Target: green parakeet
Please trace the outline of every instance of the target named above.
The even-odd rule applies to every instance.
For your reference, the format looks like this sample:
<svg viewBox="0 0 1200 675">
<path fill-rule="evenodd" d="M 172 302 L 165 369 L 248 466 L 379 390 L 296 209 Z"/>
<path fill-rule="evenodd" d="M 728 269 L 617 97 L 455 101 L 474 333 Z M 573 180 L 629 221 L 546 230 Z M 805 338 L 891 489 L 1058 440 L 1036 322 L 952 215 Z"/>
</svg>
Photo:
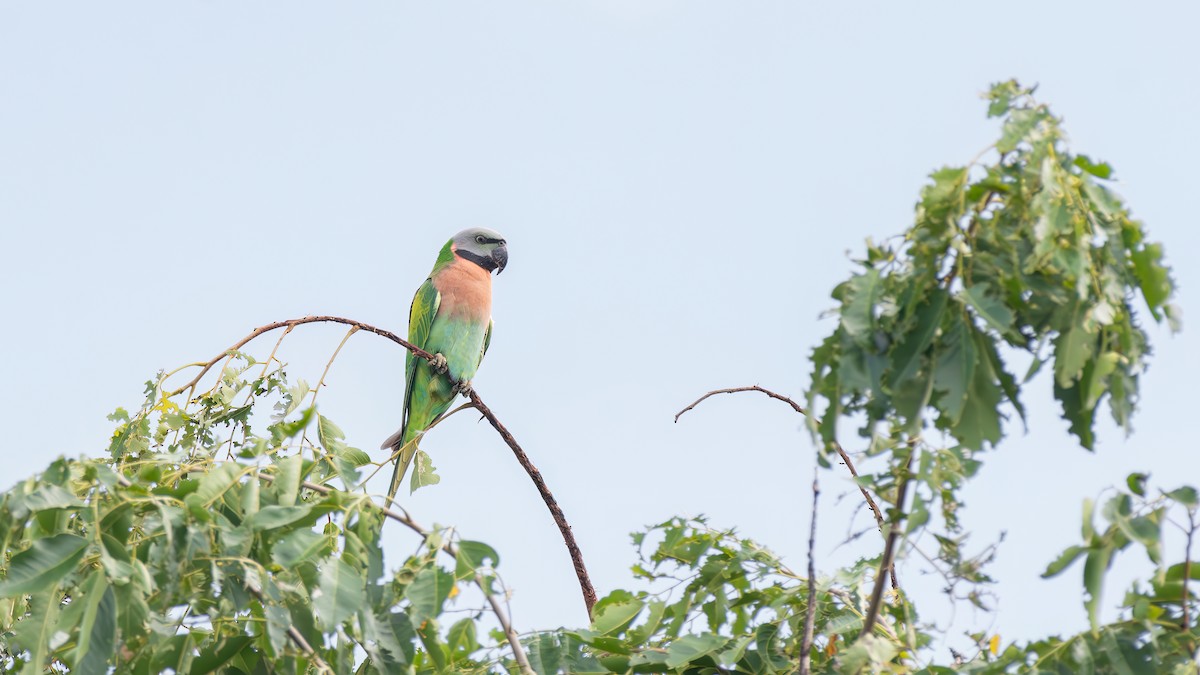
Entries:
<svg viewBox="0 0 1200 675">
<path fill-rule="evenodd" d="M 393 498 L 417 450 L 420 435 L 446 411 L 461 390 L 454 383 L 469 383 L 474 376 L 489 345 L 492 327 L 491 312 L 491 271 L 502 272 L 508 261 L 506 243 L 502 235 L 487 229 L 475 228 L 462 231 L 452 237 L 441 250 L 430 275 L 418 289 L 411 304 L 408 340 L 414 345 L 436 356 L 435 364 L 409 353 L 406 362 L 406 379 L 402 427 L 382 444 L 382 448 L 399 453 L 388 493 L 389 499 Z"/>
</svg>

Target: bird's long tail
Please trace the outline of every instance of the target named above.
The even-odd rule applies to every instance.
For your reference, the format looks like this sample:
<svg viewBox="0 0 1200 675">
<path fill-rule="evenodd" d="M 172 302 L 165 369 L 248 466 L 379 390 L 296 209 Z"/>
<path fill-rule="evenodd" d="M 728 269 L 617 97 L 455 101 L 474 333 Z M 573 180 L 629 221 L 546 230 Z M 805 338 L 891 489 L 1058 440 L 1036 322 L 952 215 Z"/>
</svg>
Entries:
<svg viewBox="0 0 1200 675">
<path fill-rule="evenodd" d="M 393 500 L 406 473 L 418 449 L 418 440 L 422 434 L 416 434 L 406 442 L 402 442 L 405 429 L 401 429 L 386 440 L 381 447 L 391 451 L 391 455 L 395 462 L 395 467 L 388 491 L 388 502 Z"/>
</svg>

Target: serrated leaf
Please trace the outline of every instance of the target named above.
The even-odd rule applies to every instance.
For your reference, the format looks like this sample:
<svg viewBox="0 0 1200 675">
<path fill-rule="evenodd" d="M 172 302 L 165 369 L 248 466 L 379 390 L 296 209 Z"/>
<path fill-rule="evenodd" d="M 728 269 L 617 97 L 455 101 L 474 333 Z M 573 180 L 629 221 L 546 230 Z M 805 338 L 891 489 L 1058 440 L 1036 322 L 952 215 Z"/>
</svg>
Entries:
<svg viewBox="0 0 1200 675">
<path fill-rule="evenodd" d="M 339 558 L 326 560 L 320 569 L 318 593 L 314 593 L 313 605 L 321 617 L 326 629 L 330 631 L 354 614 L 366 602 L 365 581 L 353 567 Z"/>
<path fill-rule="evenodd" d="M 1041 575 L 1042 578 L 1051 578 L 1058 575 L 1072 564 L 1075 560 L 1088 551 L 1087 547 L 1077 545 L 1073 545 L 1064 550 L 1057 558 L 1048 565 L 1046 569 Z"/>
<path fill-rule="evenodd" d="M 421 570 L 410 585 L 405 590 L 404 594 L 412 604 L 413 618 L 418 621 L 422 621 L 434 619 L 441 614 L 443 606 L 455 583 L 453 575 L 436 566 L 430 566 Z"/>
<path fill-rule="evenodd" d="M 318 414 L 318 439 L 322 446 L 331 451 L 335 451 L 335 446 L 345 445 L 339 442 L 345 438 L 344 432 L 334 423 L 326 417 Z"/>
<path fill-rule="evenodd" d="M 9 562 L 7 569 L 7 576 L 0 584 L 0 597 L 11 597 L 28 593 L 32 594 L 47 593 L 62 579 L 75 568 L 85 553 L 88 542 L 83 538 L 73 534 L 63 533 L 54 536 L 34 540 L 29 548 L 14 555 Z"/>
<path fill-rule="evenodd" d="M 531 666 L 536 673 L 558 673 L 564 669 L 563 648 L 558 639 L 553 633 L 539 633 L 524 641 Z"/>
<path fill-rule="evenodd" d="M 1170 296 L 1173 289 L 1167 269 L 1161 264 L 1162 254 L 1162 248 L 1160 244 L 1154 243 L 1147 243 L 1139 250 L 1131 252 L 1130 257 L 1133 263 L 1135 274 L 1139 282 L 1143 295 L 1152 314 L 1157 319 L 1161 318 L 1160 309 L 1163 304 Z"/>
<path fill-rule="evenodd" d="M 878 270 L 871 269 L 864 273 L 853 276 L 847 285 L 848 298 L 841 308 L 841 324 L 847 335 L 858 343 L 869 337 L 875 324 L 874 311 L 881 290 Z"/>
<path fill-rule="evenodd" d="M 1003 395 L 997 383 L 989 360 L 984 360 L 975 365 L 960 419 L 953 429 L 954 435 L 967 447 L 973 449 L 982 449 L 985 442 L 995 445 L 1001 438 L 1000 415 L 998 408 Z M 968 327 L 973 336 L 977 354 L 987 349 L 979 343 L 992 339 Z"/>
<path fill-rule="evenodd" d="M 595 606 L 591 627 L 593 631 L 602 635 L 616 635 L 621 633 L 637 616 L 645 606 L 644 601 L 623 591 L 619 591 L 611 594 Z"/>
<path fill-rule="evenodd" d="M 932 290 L 929 298 L 916 309 L 915 316 L 915 326 L 900 342 L 891 355 L 891 373 L 890 382 L 894 387 L 915 376 L 920 366 L 922 357 L 932 343 L 935 334 L 941 323 L 941 319 L 949 296 L 942 288 Z"/>
<path fill-rule="evenodd" d="M 938 406 L 945 416 L 948 426 L 953 427 L 958 425 L 966 405 L 968 394 L 974 379 L 974 373 L 977 363 L 974 343 L 961 316 L 956 314 L 953 318 L 950 326 L 935 348 L 935 357 L 934 388 L 943 393 Z"/>
<path fill-rule="evenodd" d="M 1065 389 L 1073 386 L 1082 376 L 1084 368 L 1090 359 L 1095 349 L 1097 334 L 1082 322 L 1076 321 L 1066 332 L 1061 334 L 1054 342 L 1055 346 L 1055 359 L 1054 368 L 1058 386 Z"/>
<path fill-rule="evenodd" d="M 421 487 L 440 483 L 441 479 L 436 473 L 436 467 L 434 467 L 430 456 L 422 450 L 417 449 L 412 466 L 412 475 L 410 481 L 410 492 L 414 492 Z"/>
<path fill-rule="evenodd" d="M 1016 336 L 1013 326 L 1014 314 L 1004 303 L 992 293 L 990 284 L 983 282 L 971 286 L 962 292 L 961 296 L 974 311 L 981 318 L 989 325 L 1003 335 Z"/>
</svg>

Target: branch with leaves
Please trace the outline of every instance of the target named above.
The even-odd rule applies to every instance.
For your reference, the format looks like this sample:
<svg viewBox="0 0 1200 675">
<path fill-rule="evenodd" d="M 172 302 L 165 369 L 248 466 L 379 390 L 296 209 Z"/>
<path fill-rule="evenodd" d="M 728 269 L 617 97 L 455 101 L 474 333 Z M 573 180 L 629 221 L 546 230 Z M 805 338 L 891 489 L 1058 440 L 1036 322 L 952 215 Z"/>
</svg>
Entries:
<svg viewBox="0 0 1200 675">
<path fill-rule="evenodd" d="M 471 403 L 488 421 L 514 453 L 517 460 L 530 477 L 546 505 L 559 529 L 571 559 L 589 617 L 596 600 L 596 593 L 590 579 L 582 554 L 564 514 L 539 471 L 512 435 L 472 388 L 469 393 Z M 167 398 L 195 387 L 209 370 L 222 360 L 226 360 L 256 338 L 266 333 L 282 328 L 286 329 L 284 334 L 290 333 L 295 327 L 303 324 L 329 322 L 352 326 L 351 330 L 338 346 L 338 352 L 354 331 L 365 331 L 381 336 L 403 347 L 415 355 L 431 362 L 435 356 L 415 346 L 391 332 L 356 320 L 333 316 L 309 316 L 301 318 L 275 322 L 259 327 L 224 351 L 208 361 L 199 365 L 201 369 L 191 381 L 167 394 Z M 327 364 L 322 381 L 330 368 Z"/>
</svg>

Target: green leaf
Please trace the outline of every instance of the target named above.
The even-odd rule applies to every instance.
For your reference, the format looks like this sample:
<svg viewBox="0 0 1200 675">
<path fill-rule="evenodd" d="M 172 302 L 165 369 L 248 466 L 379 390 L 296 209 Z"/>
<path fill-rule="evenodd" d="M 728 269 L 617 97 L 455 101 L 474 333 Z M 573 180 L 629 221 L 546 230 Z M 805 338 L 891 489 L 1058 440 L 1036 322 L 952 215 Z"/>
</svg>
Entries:
<svg viewBox="0 0 1200 675">
<path fill-rule="evenodd" d="M 645 606 L 645 602 L 641 599 L 633 596 L 625 591 L 614 591 L 596 604 L 593 611 L 592 630 L 602 635 L 619 635 L 635 619 Z"/>
<path fill-rule="evenodd" d="M 277 564 L 286 569 L 294 567 L 302 563 L 325 554 L 331 545 L 330 538 L 306 529 L 299 529 L 289 533 L 276 541 L 271 547 L 271 558 Z"/>
<path fill-rule="evenodd" d="M 448 597 L 454 585 L 454 576 L 436 566 L 430 566 L 421 570 L 410 585 L 405 590 L 404 595 L 412 604 L 412 610 L 413 618 L 418 622 L 434 619 L 441 614 L 444 603 Z"/>
<path fill-rule="evenodd" d="M 457 544 L 456 569 L 455 575 L 457 580 L 466 580 L 474 578 L 476 569 L 486 564 L 494 569 L 499 563 L 498 553 L 490 546 L 479 541 L 462 540 Z"/>
<path fill-rule="evenodd" d="M 1012 111 L 1004 124 L 1001 139 L 995 144 L 998 151 L 1005 154 L 1015 150 L 1019 144 L 1029 139 L 1031 133 L 1041 121 L 1045 119 L 1046 113 L 1039 109 L 1018 109 Z"/>
<path fill-rule="evenodd" d="M 915 313 L 916 326 L 906 334 L 892 353 L 890 381 L 893 387 L 915 376 L 920 366 L 922 357 L 932 343 L 935 334 L 940 325 L 949 295 L 942 288 L 936 288 L 931 293 L 929 299 L 918 307 Z"/>
<path fill-rule="evenodd" d="M 992 292 L 991 286 L 986 281 L 968 287 L 961 293 L 961 297 L 971 306 L 979 317 L 996 330 L 1003 335 L 1019 337 L 1013 329 L 1014 316 L 1012 311 L 998 298 Z"/>
<path fill-rule="evenodd" d="M 1111 562 L 1113 550 L 1109 545 L 1101 547 L 1089 549 L 1085 562 L 1084 575 L 1084 585 L 1087 595 L 1084 603 L 1088 613 L 1090 623 L 1093 631 L 1097 630 L 1099 626 L 1099 608 L 1102 596 L 1104 578 Z"/>
<path fill-rule="evenodd" d="M 1064 550 L 1055 560 L 1051 562 L 1041 576 L 1043 578 L 1051 578 L 1058 575 L 1072 564 L 1079 557 L 1089 550 L 1086 546 L 1073 545 Z"/>
<path fill-rule="evenodd" d="M 224 462 L 204 474 L 199 481 L 199 486 L 194 494 L 203 505 L 209 506 L 219 499 L 236 484 L 248 468 L 234 462 Z"/>
<path fill-rule="evenodd" d="M 1001 439 L 1000 414 L 998 409 L 1002 396 L 989 360 L 983 360 L 975 367 L 959 421 L 952 431 L 965 447 L 981 450 L 985 441 L 994 445 Z M 971 328 L 967 328 L 973 335 L 976 345 L 975 353 L 986 352 L 986 347 L 977 344 L 992 339 Z"/>
<path fill-rule="evenodd" d="M 296 506 L 284 506 L 273 505 L 263 507 L 256 513 L 248 519 L 251 528 L 257 531 L 269 530 L 295 524 L 310 518 L 313 509 L 310 505 Z"/>
<path fill-rule="evenodd" d="M 1165 301 L 1169 298 L 1173 290 L 1173 286 L 1168 271 L 1162 264 L 1162 248 L 1160 244 L 1154 243 L 1147 243 L 1142 249 L 1132 252 L 1130 256 L 1133 262 L 1135 274 L 1139 282 L 1143 295 L 1152 314 L 1156 319 L 1160 319 L 1160 309 Z"/>
<path fill-rule="evenodd" d="M 1167 497 L 1185 506 L 1190 510 L 1195 510 L 1200 504 L 1200 496 L 1195 488 L 1191 486 L 1184 486 L 1163 494 Z"/>
<path fill-rule="evenodd" d="M 86 584 L 87 592 L 82 598 L 73 597 L 72 605 L 79 601 L 84 608 L 79 624 L 78 643 L 73 656 L 75 662 L 71 672 L 83 675 L 103 675 L 108 672 L 110 659 L 116 651 L 117 603 L 112 586 L 108 584 L 102 573 L 93 573 Z"/>
<path fill-rule="evenodd" d="M 1095 349 L 1097 337 L 1094 327 L 1089 327 L 1083 322 L 1075 321 L 1069 329 L 1055 340 L 1055 367 L 1056 381 L 1061 388 L 1071 388 L 1082 376 L 1083 371 Z"/>
<path fill-rule="evenodd" d="M 253 642 L 252 636 L 230 636 L 201 651 L 195 659 L 189 672 L 193 675 L 202 675 L 224 671 L 223 667 Z"/>
<path fill-rule="evenodd" d="M 365 581 L 352 566 L 340 559 L 328 559 L 320 569 L 319 586 L 313 597 L 313 606 L 320 615 L 327 630 L 332 630 L 355 613 L 366 602 Z"/>
<path fill-rule="evenodd" d="M 37 486 L 33 491 L 25 495 L 14 495 L 9 507 L 14 517 L 22 520 L 31 513 L 36 513 L 41 511 L 65 508 L 78 508 L 83 506 L 83 502 L 70 492 L 59 485 L 44 483 Z"/>
<path fill-rule="evenodd" d="M 318 414 L 318 438 L 321 445 L 331 452 L 340 446 L 345 446 L 341 441 L 345 438 L 345 434 L 339 427 L 326 417 Z"/>
<path fill-rule="evenodd" d="M 56 584 L 75 568 L 85 553 L 87 546 L 87 540 L 74 534 L 62 533 L 51 537 L 34 540 L 29 548 L 13 556 L 8 566 L 6 579 L 0 583 L 0 597 L 9 597 L 30 593 L 34 594 L 50 592 Z"/>
<path fill-rule="evenodd" d="M 273 479 L 270 492 L 274 494 L 279 505 L 288 506 L 295 504 L 298 495 L 303 473 L 303 459 L 299 454 L 277 459 L 274 463 Z"/>
<path fill-rule="evenodd" d="M 1149 476 L 1145 473 L 1136 472 L 1128 475 L 1126 481 L 1128 487 L 1131 492 L 1139 496 L 1145 496 L 1145 486 Z"/>
<path fill-rule="evenodd" d="M 729 638 L 706 633 L 699 635 L 685 635 L 671 642 L 668 648 L 666 664 L 669 668 L 676 669 L 693 662 L 722 648 L 729 642 Z"/>
<path fill-rule="evenodd" d="M 869 338 L 875 323 L 874 312 L 881 289 L 878 270 L 871 269 L 864 273 L 852 277 L 847 286 L 848 297 L 841 310 L 841 323 L 847 335 L 859 342 Z"/>
<path fill-rule="evenodd" d="M 536 673 L 558 673 L 565 668 L 563 648 L 555 634 L 543 632 L 528 638 L 524 641 L 531 666 Z"/>
<path fill-rule="evenodd" d="M 410 492 L 414 492 L 421 487 L 440 483 L 441 479 L 436 473 L 436 468 L 432 465 L 432 461 L 429 455 L 422 450 L 418 449 L 414 457 L 410 487 Z"/>
<path fill-rule="evenodd" d="M 936 366 L 934 376 L 934 388 L 943 393 L 938 406 L 943 413 L 948 427 L 952 428 L 958 425 L 967 402 L 967 398 L 974 381 L 977 359 L 974 342 L 968 332 L 968 328 L 960 314 L 955 313 L 952 317 L 950 325 L 937 346 L 935 353 Z"/>
<path fill-rule="evenodd" d="M 1112 172 L 1112 166 L 1104 162 L 1094 163 L 1087 155 L 1079 154 L 1074 157 L 1073 164 L 1087 173 L 1102 179 L 1110 179 Z"/>
<path fill-rule="evenodd" d="M 25 673 L 42 673 L 48 670 L 46 666 L 51 654 L 50 643 L 57 631 L 61 604 L 57 593 L 32 593 L 29 602 L 29 614 L 13 626 L 13 637 L 4 648 L 11 653 L 22 650 L 28 650 L 31 655 L 26 663 Z"/>
<path fill-rule="evenodd" d="M 1081 446 L 1089 450 L 1093 450 L 1095 441 L 1093 428 L 1095 415 L 1095 408 L 1086 408 L 1080 394 L 1081 387 L 1062 388 L 1056 381 L 1053 388 L 1054 394 L 1062 405 L 1064 418 L 1069 422 L 1069 430 L 1079 439 Z"/>
<path fill-rule="evenodd" d="M 480 646 L 477 637 L 475 619 L 471 617 L 466 617 L 454 623 L 450 628 L 447 634 L 447 643 L 452 651 L 467 656 L 478 650 Z"/>
</svg>

